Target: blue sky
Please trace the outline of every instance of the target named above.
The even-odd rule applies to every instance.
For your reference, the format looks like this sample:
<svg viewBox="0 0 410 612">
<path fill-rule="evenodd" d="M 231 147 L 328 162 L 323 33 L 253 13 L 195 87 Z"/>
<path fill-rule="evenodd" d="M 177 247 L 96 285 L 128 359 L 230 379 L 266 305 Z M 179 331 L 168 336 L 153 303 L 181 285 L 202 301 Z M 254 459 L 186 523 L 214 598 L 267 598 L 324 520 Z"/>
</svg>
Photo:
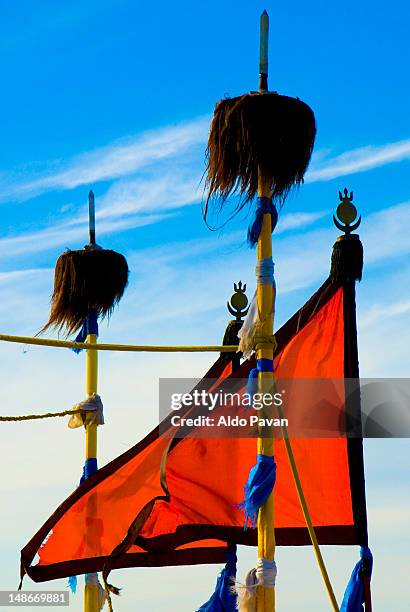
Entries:
<svg viewBox="0 0 410 612">
<path fill-rule="evenodd" d="M 266 7 L 271 17 L 270 88 L 301 97 L 315 109 L 319 135 L 305 185 L 288 199 L 273 240 L 278 284 L 277 321 L 279 325 L 310 296 L 327 274 L 331 248 L 337 233 L 331 221 L 341 187 L 352 189 L 363 221 L 360 231 L 365 250 L 364 279 L 358 289 L 360 358 L 362 376 L 408 376 L 410 330 L 410 243 L 407 226 L 410 216 L 408 177 L 410 157 L 408 10 L 406 2 L 293 2 L 291 6 L 256 2 L 158 3 L 119 1 L 38 2 L 10 3 L 2 8 L 0 46 L 2 138 L 0 153 L 0 332 L 32 334 L 46 321 L 55 260 L 66 247 L 81 248 L 87 240 L 85 209 L 88 190 L 94 188 L 97 206 L 97 240 L 104 246 L 120 250 L 130 259 L 131 281 L 121 307 L 100 331 L 106 341 L 197 343 L 219 343 L 228 315 L 224 307 L 234 281 L 243 279 L 253 291 L 254 255 L 245 245 L 247 215 L 241 215 L 219 232 L 210 232 L 203 223 L 200 211 L 207 131 L 215 102 L 225 95 L 235 95 L 257 87 L 259 13 Z M 83 436 L 59 423 L 2 426 L 0 441 L 8 469 L 4 482 L 6 501 L 0 510 L 2 589 L 16 585 L 19 549 L 76 484 L 82 461 Z M 374 585 L 376 606 L 394 612 L 405 611 L 410 563 L 404 537 L 409 511 L 408 441 L 367 441 L 366 446 L 370 536 L 376 559 Z M 136 442 L 157 422 L 157 376 L 200 376 L 211 362 L 211 356 L 124 356 L 112 354 L 101 358 L 100 387 L 106 409 L 107 426 L 101 428 L 100 463 L 105 463 Z M 0 398 L 3 414 L 67 408 L 83 398 L 83 359 L 66 352 L 2 345 Z M 168 609 L 167 594 L 176 594 L 175 612 L 194 609 L 211 591 L 217 566 L 187 569 L 135 570 L 117 574 L 124 589 L 120 610 L 127 612 L 148 604 L 157 612 Z M 310 550 L 279 551 L 278 598 L 287 611 L 328 609 Z M 339 599 L 358 553 L 355 549 L 325 549 Z M 255 551 L 242 550 L 242 571 L 254 564 Z M 403 576 L 393 594 L 389 585 L 401 571 Z M 80 596 L 71 609 L 82 609 Z"/>
</svg>

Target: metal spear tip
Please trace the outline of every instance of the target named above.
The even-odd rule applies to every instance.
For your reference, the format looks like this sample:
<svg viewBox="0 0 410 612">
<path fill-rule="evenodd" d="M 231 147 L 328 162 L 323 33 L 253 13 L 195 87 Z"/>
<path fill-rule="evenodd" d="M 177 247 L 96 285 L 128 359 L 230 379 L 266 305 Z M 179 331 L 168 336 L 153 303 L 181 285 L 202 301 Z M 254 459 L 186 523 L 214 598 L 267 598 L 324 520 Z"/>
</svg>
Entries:
<svg viewBox="0 0 410 612">
<path fill-rule="evenodd" d="M 88 200 L 89 204 L 88 209 L 89 207 L 89 244 L 92 246 L 96 244 L 95 231 L 95 203 L 94 194 L 92 190 L 89 191 L 89 196 Z"/>
<path fill-rule="evenodd" d="M 265 34 L 267 34 L 269 27 L 269 16 L 266 10 L 265 9 L 261 15 L 260 19 L 260 23 L 261 29 Z"/>
<path fill-rule="evenodd" d="M 268 90 L 268 54 L 269 32 L 269 19 L 268 14 L 265 9 L 261 16 L 260 21 L 260 51 L 259 74 L 259 93 L 266 93 Z"/>
<path fill-rule="evenodd" d="M 267 11 L 265 9 L 262 13 L 260 18 L 261 26 L 267 28 L 269 27 L 269 15 Z"/>
</svg>

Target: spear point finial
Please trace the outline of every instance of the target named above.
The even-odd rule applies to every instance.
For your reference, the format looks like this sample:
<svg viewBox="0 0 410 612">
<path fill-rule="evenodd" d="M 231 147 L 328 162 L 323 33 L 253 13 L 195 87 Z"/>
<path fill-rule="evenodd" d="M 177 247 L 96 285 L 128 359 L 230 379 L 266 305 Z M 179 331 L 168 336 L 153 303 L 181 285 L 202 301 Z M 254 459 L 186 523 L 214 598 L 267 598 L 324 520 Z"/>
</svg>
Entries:
<svg viewBox="0 0 410 612">
<path fill-rule="evenodd" d="M 89 242 L 90 246 L 96 245 L 95 228 L 95 200 L 94 193 L 91 189 L 88 194 L 89 212 Z"/>
<path fill-rule="evenodd" d="M 269 18 L 268 14 L 266 10 L 264 10 L 260 18 L 260 53 L 259 76 L 259 92 L 263 93 L 268 91 L 268 50 L 269 28 Z"/>
</svg>

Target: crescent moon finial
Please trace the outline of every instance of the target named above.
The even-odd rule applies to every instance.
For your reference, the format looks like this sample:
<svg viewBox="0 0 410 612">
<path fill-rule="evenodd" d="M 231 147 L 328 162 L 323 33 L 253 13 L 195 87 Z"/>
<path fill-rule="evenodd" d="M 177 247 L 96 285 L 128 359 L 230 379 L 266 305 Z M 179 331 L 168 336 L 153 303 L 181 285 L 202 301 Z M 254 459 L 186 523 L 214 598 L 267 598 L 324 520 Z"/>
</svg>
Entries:
<svg viewBox="0 0 410 612">
<path fill-rule="evenodd" d="M 337 208 L 336 215 L 333 215 L 333 220 L 336 227 L 347 235 L 350 234 L 358 228 L 361 222 L 361 215 L 357 220 L 357 211 L 356 207 L 353 203 L 353 191 L 349 192 L 346 187 L 343 192 L 339 191 L 339 195 L 340 203 Z"/>
</svg>

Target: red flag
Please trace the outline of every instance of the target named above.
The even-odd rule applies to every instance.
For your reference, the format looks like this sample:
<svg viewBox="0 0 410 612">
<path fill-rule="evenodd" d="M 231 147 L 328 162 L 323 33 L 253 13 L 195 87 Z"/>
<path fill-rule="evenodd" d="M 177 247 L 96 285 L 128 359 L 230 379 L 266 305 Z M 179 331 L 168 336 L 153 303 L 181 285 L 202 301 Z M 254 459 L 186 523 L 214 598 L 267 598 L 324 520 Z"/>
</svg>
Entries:
<svg viewBox="0 0 410 612">
<path fill-rule="evenodd" d="M 244 529 L 244 517 L 238 505 L 243 498 L 243 488 L 256 456 L 256 440 L 251 438 L 197 438 L 188 434 L 180 439 L 161 438 L 157 427 L 142 441 L 89 478 L 65 500 L 21 552 L 22 571 L 38 582 L 101 570 L 106 563 L 110 569 L 137 566 L 156 566 L 224 562 L 228 543 L 257 545 L 256 529 Z M 358 376 L 354 294 L 354 280 L 342 284 L 328 280 L 313 296 L 276 334 L 275 376 L 281 378 L 342 378 Z M 296 462 L 319 543 L 324 544 L 367 544 L 362 439 L 342 438 L 292 439 Z M 275 536 L 277 545 L 304 545 L 310 542 L 283 443 L 280 439 L 274 444 L 277 475 L 275 490 Z M 205 378 L 246 377 L 255 363 L 251 359 L 234 372 L 224 357 L 220 357 Z M 32 563 L 38 552 L 38 563 Z"/>
</svg>

